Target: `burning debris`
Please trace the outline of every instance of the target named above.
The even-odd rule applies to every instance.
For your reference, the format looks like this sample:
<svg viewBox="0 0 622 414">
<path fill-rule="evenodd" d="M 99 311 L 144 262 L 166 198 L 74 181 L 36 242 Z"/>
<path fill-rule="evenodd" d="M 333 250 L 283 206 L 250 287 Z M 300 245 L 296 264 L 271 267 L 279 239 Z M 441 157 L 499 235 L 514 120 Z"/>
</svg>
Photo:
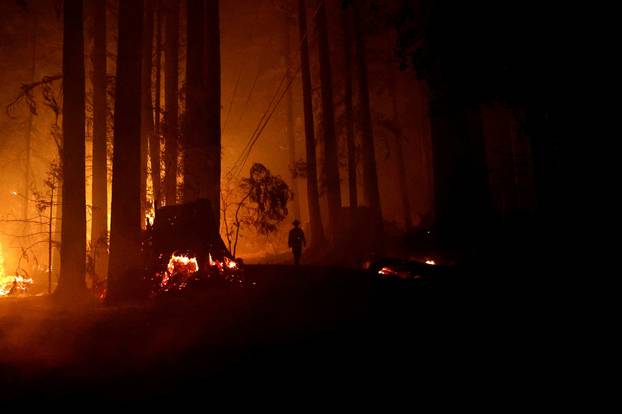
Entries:
<svg viewBox="0 0 622 414">
<path fill-rule="evenodd" d="M 19 296 L 28 294 L 28 292 L 33 283 L 32 278 L 25 278 L 21 276 L 17 275 L 10 275 L 8 276 L 0 275 L 0 297 L 7 296 Z"/>
<path fill-rule="evenodd" d="M 234 259 L 224 244 L 218 232 L 218 227 L 213 218 L 211 207 L 207 199 L 181 205 L 169 206 L 157 209 L 153 225 L 148 231 L 146 247 L 152 259 L 146 269 L 152 295 L 157 295 L 167 292 L 180 291 L 192 285 L 202 284 L 206 282 L 223 282 L 229 286 L 245 286 L 241 259 Z"/>
</svg>

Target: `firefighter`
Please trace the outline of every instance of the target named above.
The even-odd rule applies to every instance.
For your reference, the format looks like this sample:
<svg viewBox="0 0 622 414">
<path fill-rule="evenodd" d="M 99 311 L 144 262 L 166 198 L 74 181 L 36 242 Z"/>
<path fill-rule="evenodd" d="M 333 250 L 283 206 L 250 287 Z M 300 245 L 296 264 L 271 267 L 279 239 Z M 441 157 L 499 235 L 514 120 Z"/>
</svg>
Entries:
<svg viewBox="0 0 622 414">
<path fill-rule="evenodd" d="M 292 249 L 293 256 L 295 265 L 299 265 L 303 247 L 306 245 L 305 235 L 303 231 L 300 227 L 300 223 L 297 219 L 292 222 L 294 227 L 290 230 L 288 240 L 288 247 Z"/>
</svg>

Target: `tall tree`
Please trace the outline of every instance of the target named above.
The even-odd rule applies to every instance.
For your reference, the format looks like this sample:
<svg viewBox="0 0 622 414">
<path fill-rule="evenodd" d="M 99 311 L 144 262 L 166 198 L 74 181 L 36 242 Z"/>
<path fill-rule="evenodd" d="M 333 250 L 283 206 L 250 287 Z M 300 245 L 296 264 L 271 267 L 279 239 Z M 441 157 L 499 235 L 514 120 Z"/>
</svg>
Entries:
<svg viewBox="0 0 622 414">
<path fill-rule="evenodd" d="M 220 19 L 219 0 L 204 0 L 205 20 L 205 44 L 204 57 L 205 89 L 204 93 L 205 105 L 205 135 L 206 139 L 205 148 L 206 161 L 205 178 L 200 195 L 208 199 L 211 203 L 216 223 L 220 223 L 220 192 L 221 170 L 221 71 L 220 48 Z"/>
<path fill-rule="evenodd" d="M 107 112 L 106 79 L 107 61 L 106 38 L 106 0 L 97 0 L 93 1 L 94 9 L 93 31 L 94 37 L 93 55 L 92 59 L 93 63 L 93 166 L 92 201 L 91 249 L 95 260 L 95 273 L 104 277 L 108 261 L 108 240 L 107 236 L 108 230 L 107 219 L 108 209 L 107 176 Z"/>
<path fill-rule="evenodd" d="M 152 98 L 152 84 L 151 80 L 153 47 L 154 15 L 154 0 L 144 0 L 144 15 L 142 53 L 141 98 L 141 214 L 143 226 L 146 224 L 145 218 L 145 213 L 149 205 L 147 198 L 147 185 L 149 144 L 154 134 L 154 124 Z"/>
<path fill-rule="evenodd" d="M 187 0 L 187 42 L 186 65 L 186 105 L 184 131 L 184 203 L 200 198 L 202 176 L 204 172 L 203 163 L 206 157 L 201 141 L 205 139 L 204 118 L 203 50 L 204 40 L 203 23 L 204 19 L 202 1 Z"/>
<path fill-rule="evenodd" d="M 165 23 L 166 27 L 165 40 L 165 131 L 165 188 L 166 204 L 171 205 L 176 204 L 177 186 L 177 163 L 178 141 L 179 134 L 178 127 L 178 102 L 179 65 L 178 61 L 179 45 L 179 0 L 167 0 Z"/>
<path fill-rule="evenodd" d="M 121 1 L 119 5 L 119 25 L 114 123 L 114 138 L 110 254 L 108 281 L 108 300 L 113 301 L 128 299 L 135 294 L 140 282 L 141 273 L 140 246 L 141 224 L 140 198 L 141 178 L 140 164 L 141 156 L 141 76 L 143 6 L 142 1 Z"/>
<path fill-rule="evenodd" d="M 61 296 L 73 296 L 85 290 L 86 236 L 85 165 L 85 78 L 83 28 L 83 0 L 65 0 L 63 11 L 64 20 L 63 37 L 63 127 L 62 164 L 63 183 L 62 194 L 61 254 L 60 277 L 56 292 Z"/>
<path fill-rule="evenodd" d="M 155 208 L 160 207 L 162 198 L 161 181 L 160 156 L 160 140 L 161 132 L 160 127 L 161 121 L 160 117 L 161 113 L 161 68 L 162 46 L 162 8 L 161 1 L 157 0 L 156 5 L 155 32 L 156 30 L 155 77 L 155 89 L 154 120 L 154 132 L 149 143 L 151 164 L 151 171 L 153 187 L 154 201 Z"/>
<path fill-rule="evenodd" d="M 370 105 L 367 66 L 367 61 L 365 35 L 363 29 L 362 15 L 359 2 L 352 1 L 357 69 L 357 74 L 359 90 L 358 96 L 362 137 L 361 147 L 363 156 L 363 182 L 367 199 L 375 222 L 374 227 L 375 232 L 374 239 L 378 241 L 380 248 L 383 238 L 383 224 L 377 175 Z"/>
<path fill-rule="evenodd" d="M 294 103 L 293 90 L 290 86 L 286 93 L 286 124 L 287 128 L 286 132 L 289 161 L 289 166 L 294 172 L 292 175 L 292 183 L 291 187 L 293 191 L 292 208 L 293 214 L 295 218 L 300 219 L 301 215 L 300 206 L 300 196 L 298 192 L 298 185 L 297 173 L 295 172 L 296 160 L 296 147 L 295 136 L 294 113 Z M 291 65 L 291 57 L 292 53 L 291 49 L 290 28 L 290 14 L 287 10 L 283 12 L 283 51 L 284 63 L 286 67 L 286 78 L 290 80 L 293 75 Z"/>
<path fill-rule="evenodd" d="M 341 193 L 339 176 L 338 157 L 334 117 L 333 91 L 328 33 L 325 0 L 319 0 L 316 22 L 318 34 L 318 48 L 320 68 L 322 115 L 322 126 L 324 146 L 324 170 L 327 190 L 329 227 L 331 229 L 330 236 L 333 240 L 342 232 L 341 225 Z"/>
<path fill-rule="evenodd" d="M 403 134 L 400 121 L 397 82 L 395 68 L 391 65 L 388 69 L 388 78 L 387 76 L 389 93 L 391 99 L 393 132 L 395 143 L 397 163 L 399 189 L 402 206 L 402 210 L 405 226 L 407 230 L 412 230 L 412 225 L 410 201 L 408 196 L 409 192 L 407 187 L 406 170 L 404 154 L 403 142 L 405 138 Z"/>
<path fill-rule="evenodd" d="M 298 17 L 302 81 L 302 88 L 304 113 L 307 177 L 307 196 L 310 222 L 311 238 L 311 246 L 316 247 L 322 246 L 325 242 L 325 237 L 320 212 L 318 184 L 317 178 L 316 153 L 312 99 L 311 77 L 309 59 L 309 47 L 305 0 L 298 0 Z"/>
<path fill-rule="evenodd" d="M 356 169 L 356 153 L 354 132 L 353 99 L 352 74 L 352 38 L 351 34 L 352 28 L 350 8 L 343 8 L 341 13 L 342 25 L 344 37 L 343 43 L 344 65 L 344 73 L 345 71 L 344 82 L 345 86 L 344 95 L 346 138 L 348 169 L 348 183 L 350 207 L 358 207 L 358 202 Z"/>
</svg>

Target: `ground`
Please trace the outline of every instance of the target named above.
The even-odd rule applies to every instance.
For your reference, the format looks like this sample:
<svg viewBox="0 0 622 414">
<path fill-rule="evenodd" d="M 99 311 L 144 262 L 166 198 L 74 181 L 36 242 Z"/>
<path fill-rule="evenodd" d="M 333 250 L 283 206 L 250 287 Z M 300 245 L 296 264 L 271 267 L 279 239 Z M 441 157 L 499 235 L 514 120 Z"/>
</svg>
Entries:
<svg viewBox="0 0 622 414">
<path fill-rule="evenodd" d="M 65 395 L 115 399 L 169 397 L 199 389 L 259 387 L 276 381 L 280 387 L 307 384 L 360 384 L 391 387 L 417 380 L 450 382 L 467 380 L 474 368 L 483 369 L 483 359 L 496 355 L 506 342 L 515 340 L 506 328 L 510 321 L 489 308 L 492 302 L 474 295 L 475 289 L 466 290 L 460 274 L 439 283 L 380 282 L 364 271 L 340 268 L 301 266 L 248 266 L 247 277 L 257 284 L 249 289 L 209 288 L 186 291 L 183 295 L 158 299 L 139 304 L 119 306 L 92 305 L 75 309 L 61 307 L 44 297 L 0 300 L 0 387 L 3 399 L 25 395 L 59 398 Z"/>
</svg>

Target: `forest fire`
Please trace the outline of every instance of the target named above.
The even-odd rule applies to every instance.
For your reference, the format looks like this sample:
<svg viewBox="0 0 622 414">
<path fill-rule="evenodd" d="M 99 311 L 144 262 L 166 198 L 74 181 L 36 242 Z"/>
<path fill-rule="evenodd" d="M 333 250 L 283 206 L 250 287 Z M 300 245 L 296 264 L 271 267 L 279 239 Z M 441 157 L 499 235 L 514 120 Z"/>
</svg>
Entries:
<svg viewBox="0 0 622 414">
<path fill-rule="evenodd" d="M 33 283 L 32 278 L 28 278 L 18 275 L 5 275 L 4 268 L 4 257 L 2 251 L 2 245 L 0 245 L 0 297 L 11 296 L 15 296 L 27 294 Z"/>
<path fill-rule="evenodd" d="M 225 256 L 222 260 L 214 259 L 211 253 L 208 254 L 208 265 L 205 269 L 201 269 L 198 259 L 194 256 L 173 253 L 169 260 L 165 271 L 158 274 L 158 292 L 166 292 L 174 290 L 183 290 L 193 281 L 203 280 L 218 277 L 230 282 L 236 280 L 242 280 L 239 276 L 240 267 L 237 262 Z"/>
</svg>

